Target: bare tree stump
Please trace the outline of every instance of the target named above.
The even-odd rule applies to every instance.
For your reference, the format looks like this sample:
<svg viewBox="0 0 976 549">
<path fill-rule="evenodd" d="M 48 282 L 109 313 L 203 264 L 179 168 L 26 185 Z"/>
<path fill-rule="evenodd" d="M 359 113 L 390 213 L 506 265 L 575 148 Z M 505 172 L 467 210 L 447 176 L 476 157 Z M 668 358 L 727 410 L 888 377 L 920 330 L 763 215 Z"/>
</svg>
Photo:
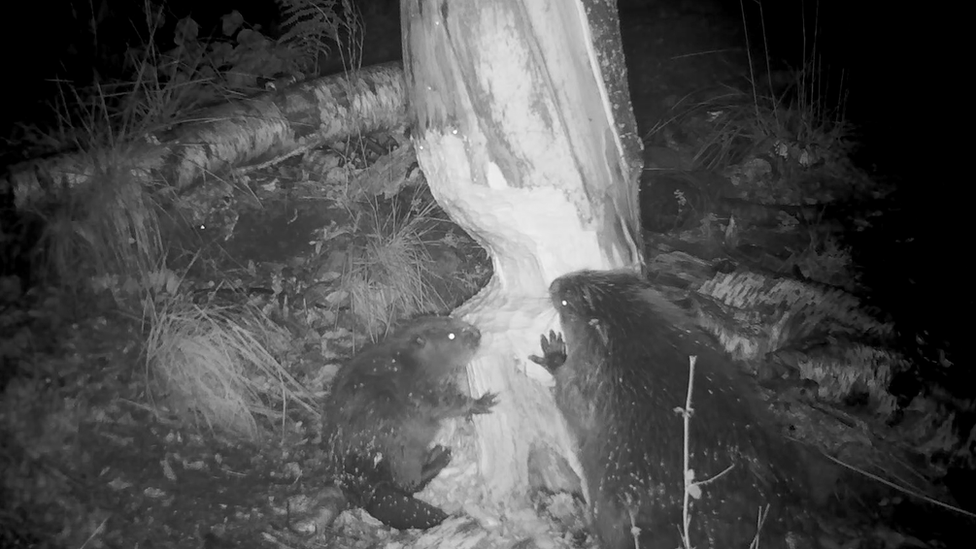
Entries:
<svg viewBox="0 0 976 549">
<path fill-rule="evenodd" d="M 615 1 L 580 2 L 559 0 L 484 0 L 477 2 L 429 2 L 402 0 L 405 66 L 418 158 L 434 196 L 451 217 L 490 251 L 495 274 L 484 289 L 456 312 L 482 329 L 484 351 L 467 369 L 472 395 L 494 390 L 502 395 L 494 413 L 476 418 L 476 438 L 450 437 L 458 465 L 469 473 L 437 478 L 422 496 L 441 503 L 467 496 L 465 509 L 483 519 L 526 506 L 531 481 L 561 488 L 571 485 L 564 464 L 575 462 L 572 441 L 549 393 L 550 375 L 525 358 L 538 350 L 540 333 L 556 327 L 555 314 L 548 302 L 547 287 L 556 276 L 579 269 L 638 268 L 642 260 L 636 181 L 641 171 L 641 147 L 629 101 Z M 553 453 L 558 459 L 532 459 L 533 463 L 548 464 L 542 472 L 529 470 L 530 454 Z"/>
</svg>

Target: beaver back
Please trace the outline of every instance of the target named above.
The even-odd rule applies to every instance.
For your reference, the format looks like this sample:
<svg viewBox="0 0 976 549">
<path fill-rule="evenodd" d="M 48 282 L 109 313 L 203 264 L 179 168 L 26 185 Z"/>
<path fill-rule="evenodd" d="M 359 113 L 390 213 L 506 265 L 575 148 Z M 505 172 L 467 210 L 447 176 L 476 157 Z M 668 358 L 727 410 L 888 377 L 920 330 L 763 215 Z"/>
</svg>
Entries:
<svg viewBox="0 0 976 549">
<path fill-rule="evenodd" d="M 792 470 L 793 459 L 784 444 L 776 444 L 769 432 L 775 428 L 756 400 L 747 379 L 707 335 L 698 329 L 691 317 L 657 293 L 634 273 L 581 271 L 558 278 L 550 287 L 550 297 L 559 314 L 566 343 L 566 362 L 556 370 L 556 399 L 579 443 L 579 458 L 589 488 L 594 530 L 608 548 L 633 547 L 630 512 L 634 510 L 637 523 L 644 531 L 641 547 L 675 547 L 680 526 L 683 497 L 683 419 L 675 410 L 685 406 L 690 355 L 697 355 L 690 432 L 690 464 L 699 482 L 733 466 L 725 475 L 702 488 L 702 497 L 692 502 L 692 542 L 699 546 L 746 547 L 754 534 L 759 506 L 770 505 L 770 519 L 761 531 L 764 542 L 786 533 L 780 526 L 789 520 L 782 505 L 793 498 L 792 487 L 803 483 Z"/>
</svg>

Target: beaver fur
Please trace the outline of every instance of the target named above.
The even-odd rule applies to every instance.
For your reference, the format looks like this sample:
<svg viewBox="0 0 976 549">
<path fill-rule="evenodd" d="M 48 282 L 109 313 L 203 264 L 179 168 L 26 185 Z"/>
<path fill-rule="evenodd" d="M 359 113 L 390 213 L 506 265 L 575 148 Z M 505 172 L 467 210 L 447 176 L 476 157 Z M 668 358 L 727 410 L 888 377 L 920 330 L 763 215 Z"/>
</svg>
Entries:
<svg viewBox="0 0 976 549">
<path fill-rule="evenodd" d="M 675 409 L 685 407 L 690 355 L 697 355 L 690 427 L 690 466 L 697 481 L 708 479 L 733 466 L 725 475 L 702 487 L 701 499 L 692 499 L 690 541 L 697 548 L 746 548 L 756 534 L 758 509 L 769 504 L 769 514 L 759 536 L 763 547 L 785 547 L 793 529 L 790 506 L 803 482 L 792 470 L 796 460 L 786 442 L 777 438 L 772 420 L 754 398 L 748 379 L 696 324 L 689 315 L 665 299 L 635 273 L 619 271 L 580 271 L 557 278 L 550 286 L 550 298 L 558 312 L 565 340 L 554 335 L 542 338 L 545 357 L 532 357 L 555 374 L 555 399 L 577 441 L 580 464 L 587 484 L 592 531 L 606 549 L 634 548 L 631 515 L 640 531 L 640 548 L 672 549 L 681 546 L 683 491 L 683 417 Z"/>
<path fill-rule="evenodd" d="M 397 528 L 427 528 L 440 523 L 447 515 L 441 510 L 411 496 L 425 487 L 450 461 L 450 449 L 430 446 L 442 422 L 446 419 L 488 413 L 498 396 L 489 392 L 476 400 L 462 393 L 455 376 L 473 357 L 480 343 L 480 332 L 472 325 L 453 318 L 429 316 L 414 319 L 382 341 L 365 349 L 339 369 L 324 407 L 323 439 L 330 451 L 344 489 L 353 505 L 361 507 L 385 524 Z"/>
</svg>

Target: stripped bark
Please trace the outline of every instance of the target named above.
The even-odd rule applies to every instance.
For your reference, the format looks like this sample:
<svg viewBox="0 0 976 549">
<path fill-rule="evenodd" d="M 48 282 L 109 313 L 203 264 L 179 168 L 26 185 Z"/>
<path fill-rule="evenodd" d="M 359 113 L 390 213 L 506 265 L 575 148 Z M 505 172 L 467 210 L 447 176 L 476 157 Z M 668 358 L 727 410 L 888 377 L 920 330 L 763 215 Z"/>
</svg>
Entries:
<svg viewBox="0 0 976 549">
<path fill-rule="evenodd" d="M 219 174 L 231 168 L 259 162 L 350 136 L 393 128 L 403 122 L 405 113 L 405 88 L 399 63 L 385 63 L 349 73 L 326 77 L 239 101 L 213 107 L 163 132 L 146 136 L 128 147 L 123 155 L 112 155 L 113 169 L 125 168 L 138 180 L 157 183 L 162 181 L 180 190 L 212 174 Z M 48 197 L 50 192 L 90 184 L 105 168 L 101 155 L 77 151 L 53 157 L 25 162 L 11 167 L 0 181 L 0 190 L 13 190 L 17 208 L 23 209 Z"/>
<path fill-rule="evenodd" d="M 495 276 L 478 295 L 455 312 L 481 328 L 484 351 L 467 368 L 472 395 L 495 390 L 501 399 L 491 414 L 476 417 L 477 438 L 455 437 L 448 441 L 462 470 L 476 473 L 435 479 L 423 496 L 447 507 L 463 499 L 465 510 L 483 506 L 483 514 L 514 514 L 526 505 L 531 484 L 563 490 L 574 483 L 566 474 L 575 458 L 572 443 L 547 387 L 551 377 L 525 358 L 538 351 L 539 335 L 557 326 L 546 288 L 555 277 L 580 268 L 640 268 L 641 252 L 636 182 L 641 170 L 641 147 L 631 109 L 614 0 L 485 0 L 477 2 L 402 0 L 405 65 L 418 159 L 438 204 L 491 253 Z M 458 539 L 444 539 L 441 546 L 460 546 Z M 529 463 L 544 464 L 544 470 L 530 470 Z"/>
</svg>

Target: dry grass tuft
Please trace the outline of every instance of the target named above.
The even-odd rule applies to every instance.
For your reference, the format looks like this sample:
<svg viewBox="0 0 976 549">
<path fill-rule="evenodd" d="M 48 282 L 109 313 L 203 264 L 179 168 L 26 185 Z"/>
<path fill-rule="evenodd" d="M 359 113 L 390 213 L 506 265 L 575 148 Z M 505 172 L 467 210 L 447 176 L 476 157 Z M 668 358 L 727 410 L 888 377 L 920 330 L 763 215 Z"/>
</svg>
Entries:
<svg viewBox="0 0 976 549">
<path fill-rule="evenodd" d="M 46 252 L 43 272 L 68 287 L 80 288 L 93 279 L 122 276 L 143 278 L 161 262 L 163 247 L 158 217 L 159 207 L 141 182 L 120 168 L 108 169 L 84 189 L 77 189 L 66 198 L 65 205 L 47 217 L 41 246 Z"/>
<path fill-rule="evenodd" d="M 367 332 L 374 338 L 384 333 L 395 319 L 443 309 L 445 305 L 429 283 L 435 275 L 431 270 L 432 258 L 426 247 L 435 219 L 436 206 L 434 202 L 414 199 L 407 214 L 400 214 L 395 204 L 391 213 L 384 215 L 374 203 L 368 214 L 372 231 L 368 232 L 363 253 L 352 262 L 351 269 L 344 274 L 341 286 L 348 291 L 353 312 L 366 324 Z"/>
<path fill-rule="evenodd" d="M 151 324 L 146 346 L 146 362 L 148 386 L 156 389 L 157 402 L 165 403 L 171 412 L 205 424 L 209 428 L 251 439 L 259 438 L 258 416 L 283 423 L 289 406 L 295 404 L 314 414 L 316 409 L 314 399 L 274 356 L 287 349 L 290 334 L 256 310 L 245 306 L 223 307 L 197 305 L 177 296 L 166 296 L 150 306 L 147 316 Z"/>
</svg>

